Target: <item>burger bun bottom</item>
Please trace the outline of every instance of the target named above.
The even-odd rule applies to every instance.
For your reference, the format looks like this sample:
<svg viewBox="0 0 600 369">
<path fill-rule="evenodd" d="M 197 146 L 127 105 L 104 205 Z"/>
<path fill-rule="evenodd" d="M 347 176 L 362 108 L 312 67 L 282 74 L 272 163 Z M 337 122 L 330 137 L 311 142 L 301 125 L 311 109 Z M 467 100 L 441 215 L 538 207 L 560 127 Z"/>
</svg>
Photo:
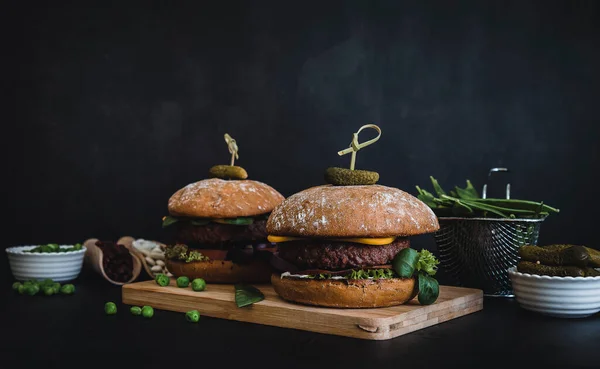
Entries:
<svg viewBox="0 0 600 369">
<path fill-rule="evenodd" d="M 418 293 L 418 284 L 415 278 L 398 278 L 370 280 L 339 280 L 329 279 L 321 280 L 286 277 L 282 278 L 277 274 L 273 274 L 270 279 L 276 293 L 285 300 L 301 304 L 337 308 L 375 308 L 401 305 L 413 299 Z"/>
</svg>

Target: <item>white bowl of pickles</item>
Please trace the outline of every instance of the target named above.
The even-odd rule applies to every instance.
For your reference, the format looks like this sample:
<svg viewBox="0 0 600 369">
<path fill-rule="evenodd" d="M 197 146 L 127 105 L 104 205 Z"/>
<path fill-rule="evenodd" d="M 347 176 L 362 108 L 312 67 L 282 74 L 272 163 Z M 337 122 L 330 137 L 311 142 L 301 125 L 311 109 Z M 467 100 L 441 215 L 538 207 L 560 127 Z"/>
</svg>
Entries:
<svg viewBox="0 0 600 369">
<path fill-rule="evenodd" d="M 508 270 L 516 300 L 522 308 L 550 316 L 564 318 L 585 318 L 600 312 L 600 251 L 577 245 L 555 245 L 538 247 L 538 246 L 522 246 L 519 255 L 521 259 L 516 266 Z"/>
<path fill-rule="evenodd" d="M 19 281 L 34 280 L 41 280 L 50 279 L 56 282 L 70 281 L 76 279 L 80 274 L 82 267 L 86 248 L 80 244 L 70 245 L 46 244 L 48 245 L 17 246 L 6 249 L 11 270 L 14 278 Z"/>
</svg>

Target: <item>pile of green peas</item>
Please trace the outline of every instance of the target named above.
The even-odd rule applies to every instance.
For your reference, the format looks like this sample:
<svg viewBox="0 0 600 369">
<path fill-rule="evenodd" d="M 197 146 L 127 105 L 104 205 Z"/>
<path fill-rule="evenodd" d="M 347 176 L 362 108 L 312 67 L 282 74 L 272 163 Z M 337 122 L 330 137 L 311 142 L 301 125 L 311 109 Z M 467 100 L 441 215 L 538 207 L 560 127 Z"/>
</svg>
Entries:
<svg viewBox="0 0 600 369">
<path fill-rule="evenodd" d="M 42 294 L 49 296 L 58 294 L 69 295 L 73 294 L 75 291 L 75 286 L 72 284 L 66 284 L 62 285 L 57 282 L 55 282 L 51 279 L 46 279 L 42 281 L 32 280 L 23 281 L 23 283 L 19 282 L 14 282 L 12 286 L 12 290 L 22 295 L 27 295 L 32 296 L 38 294 Z"/>
<path fill-rule="evenodd" d="M 82 245 L 78 243 L 71 247 L 65 247 L 61 248 L 58 244 L 51 244 L 41 245 L 34 248 L 24 252 L 35 253 L 65 253 L 69 252 L 82 250 Z"/>
</svg>

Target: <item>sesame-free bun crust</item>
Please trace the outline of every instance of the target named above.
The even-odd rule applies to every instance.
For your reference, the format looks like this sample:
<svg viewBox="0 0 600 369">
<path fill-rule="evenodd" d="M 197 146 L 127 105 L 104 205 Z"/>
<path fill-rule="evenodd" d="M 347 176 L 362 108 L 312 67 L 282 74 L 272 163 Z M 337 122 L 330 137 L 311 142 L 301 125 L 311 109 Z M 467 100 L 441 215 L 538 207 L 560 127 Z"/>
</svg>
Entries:
<svg viewBox="0 0 600 369">
<path fill-rule="evenodd" d="M 282 202 L 284 198 L 279 192 L 264 183 L 252 180 L 227 180 L 212 178 L 189 184 L 173 194 L 168 202 L 168 210 L 170 215 L 188 217 L 217 218 L 230 218 L 261 215 L 271 212 L 275 206 Z"/>
<path fill-rule="evenodd" d="M 434 232 L 440 228 L 437 217 L 427 205 L 415 197 L 399 189 L 380 185 L 344 186 L 325 185 L 310 188 L 297 193 L 287 198 L 273 210 L 267 222 L 267 232 L 271 235 L 321 238 L 319 237 L 376 237 L 409 236 Z"/>
<path fill-rule="evenodd" d="M 208 283 L 219 283 L 217 284 L 227 283 L 231 284 L 238 283 L 269 283 L 273 270 L 268 261 L 257 259 L 244 264 L 237 264 L 230 261 L 222 260 L 200 261 L 187 262 L 168 259 L 164 261 L 167 268 L 175 277 L 186 276 L 191 280 L 195 278 L 202 278 Z"/>
<path fill-rule="evenodd" d="M 337 308 L 372 308 L 394 306 L 403 304 L 413 299 L 418 294 L 418 285 L 414 278 L 400 278 L 369 280 L 321 280 L 281 277 L 274 273 L 271 278 L 271 282 L 276 293 L 285 300 L 301 304 Z"/>
</svg>

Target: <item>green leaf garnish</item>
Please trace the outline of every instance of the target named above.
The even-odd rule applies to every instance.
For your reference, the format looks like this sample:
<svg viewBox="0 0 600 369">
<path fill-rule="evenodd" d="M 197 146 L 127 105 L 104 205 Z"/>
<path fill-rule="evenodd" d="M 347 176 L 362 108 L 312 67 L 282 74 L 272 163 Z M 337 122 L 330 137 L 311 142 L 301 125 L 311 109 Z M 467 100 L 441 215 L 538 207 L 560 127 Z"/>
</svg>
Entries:
<svg viewBox="0 0 600 369">
<path fill-rule="evenodd" d="M 169 216 L 165 216 L 163 219 L 162 223 L 162 227 L 164 228 L 175 223 L 179 221 L 179 219 L 175 217 Z"/>
<path fill-rule="evenodd" d="M 429 250 L 422 249 L 419 256 L 416 267 L 416 271 L 420 272 L 424 272 L 431 276 L 435 275 L 437 271 L 437 266 L 439 262 L 433 254 Z"/>
<path fill-rule="evenodd" d="M 371 279 L 369 278 L 378 279 L 384 279 L 395 278 L 396 276 L 392 269 L 387 269 L 381 268 L 381 269 L 353 270 L 350 274 L 346 276 L 348 280 L 349 279 Z"/>
<path fill-rule="evenodd" d="M 217 223 L 239 225 L 249 225 L 253 223 L 254 219 L 251 217 L 225 218 L 220 219 L 202 218 L 193 218 L 177 217 L 168 215 L 163 218 L 162 227 L 165 228 L 175 223 L 180 222 L 188 222 L 192 225 L 197 226 L 204 226 L 209 224 L 212 222 Z"/>
<path fill-rule="evenodd" d="M 253 223 L 253 218 L 251 217 L 240 217 L 236 218 L 227 218 L 219 219 L 219 222 L 224 223 L 235 225 L 249 225 Z"/>
<path fill-rule="evenodd" d="M 436 301 L 439 296 L 439 284 L 437 280 L 424 273 L 419 273 L 418 277 L 419 291 L 418 296 L 418 300 L 421 305 L 428 305 L 432 304 Z"/>
<path fill-rule="evenodd" d="M 184 260 L 185 262 L 200 261 L 207 261 L 210 259 L 209 258 L 205 256 L 200 252 L 195 250 L 192 250 L 188 251 L 187 255 Z"/>
<path fill-rule="evenodd" d="M 402 278 L 411 278 L 413 275 L 418 263 L 419 257 L 419 253 L 415 250 L 411 248 L 405 248 L 398 253 L 393 259 L 392 264 L 394 271 Z"/>
<path fill-rule="evenodd" d="M 343 275 L 336 274 L 336 276 L 345 278 L 349 280 L 372 279 L 389 279 L 398 277 L 392 269 L 386 268 L 382 268 L 378 269 L 354 269 Z M 306 275 L 305 278 L 312 279 L 320 280 L 331 279 L 333 276 L 333 274 L 327 273 L 320 273 L 322 274 Z"/>
<path fill-rule="evenodd" d="M 167 259 L 185 261 L 183 262 L 202 261 L 206 261 L 211 260 L 200 252 L 196 250 L 189 250 L 187 246 L 183 244 L 176 244 L 174 245 L 168 245 L 165 249 L 165 256 Z"/>
<path fill-rule="evenodd" d="M 411 248 L 406 248 L 397 253 L 392 262 L 392 265 L 396 273 L 403 278 L 411 278 L 416 272 L 417 274 L 419 288 L 418 301 L 423 305 L 428 305 L 434 303 L 437 299 L 439 295 L 439 285 L 436 279 L 432 277 L 437 271 L 438 260 L 430 251 L 423 249 L 419 252 Z"/>
<path fill-rule="evenodd" d="M 250 285 L 240 284 L 235 284 L 235 300 L 237 307 L 244 307 L 255 303 L 264 300 L 264 296 L 262 292 L 256 288 Z"/>
</svg>

